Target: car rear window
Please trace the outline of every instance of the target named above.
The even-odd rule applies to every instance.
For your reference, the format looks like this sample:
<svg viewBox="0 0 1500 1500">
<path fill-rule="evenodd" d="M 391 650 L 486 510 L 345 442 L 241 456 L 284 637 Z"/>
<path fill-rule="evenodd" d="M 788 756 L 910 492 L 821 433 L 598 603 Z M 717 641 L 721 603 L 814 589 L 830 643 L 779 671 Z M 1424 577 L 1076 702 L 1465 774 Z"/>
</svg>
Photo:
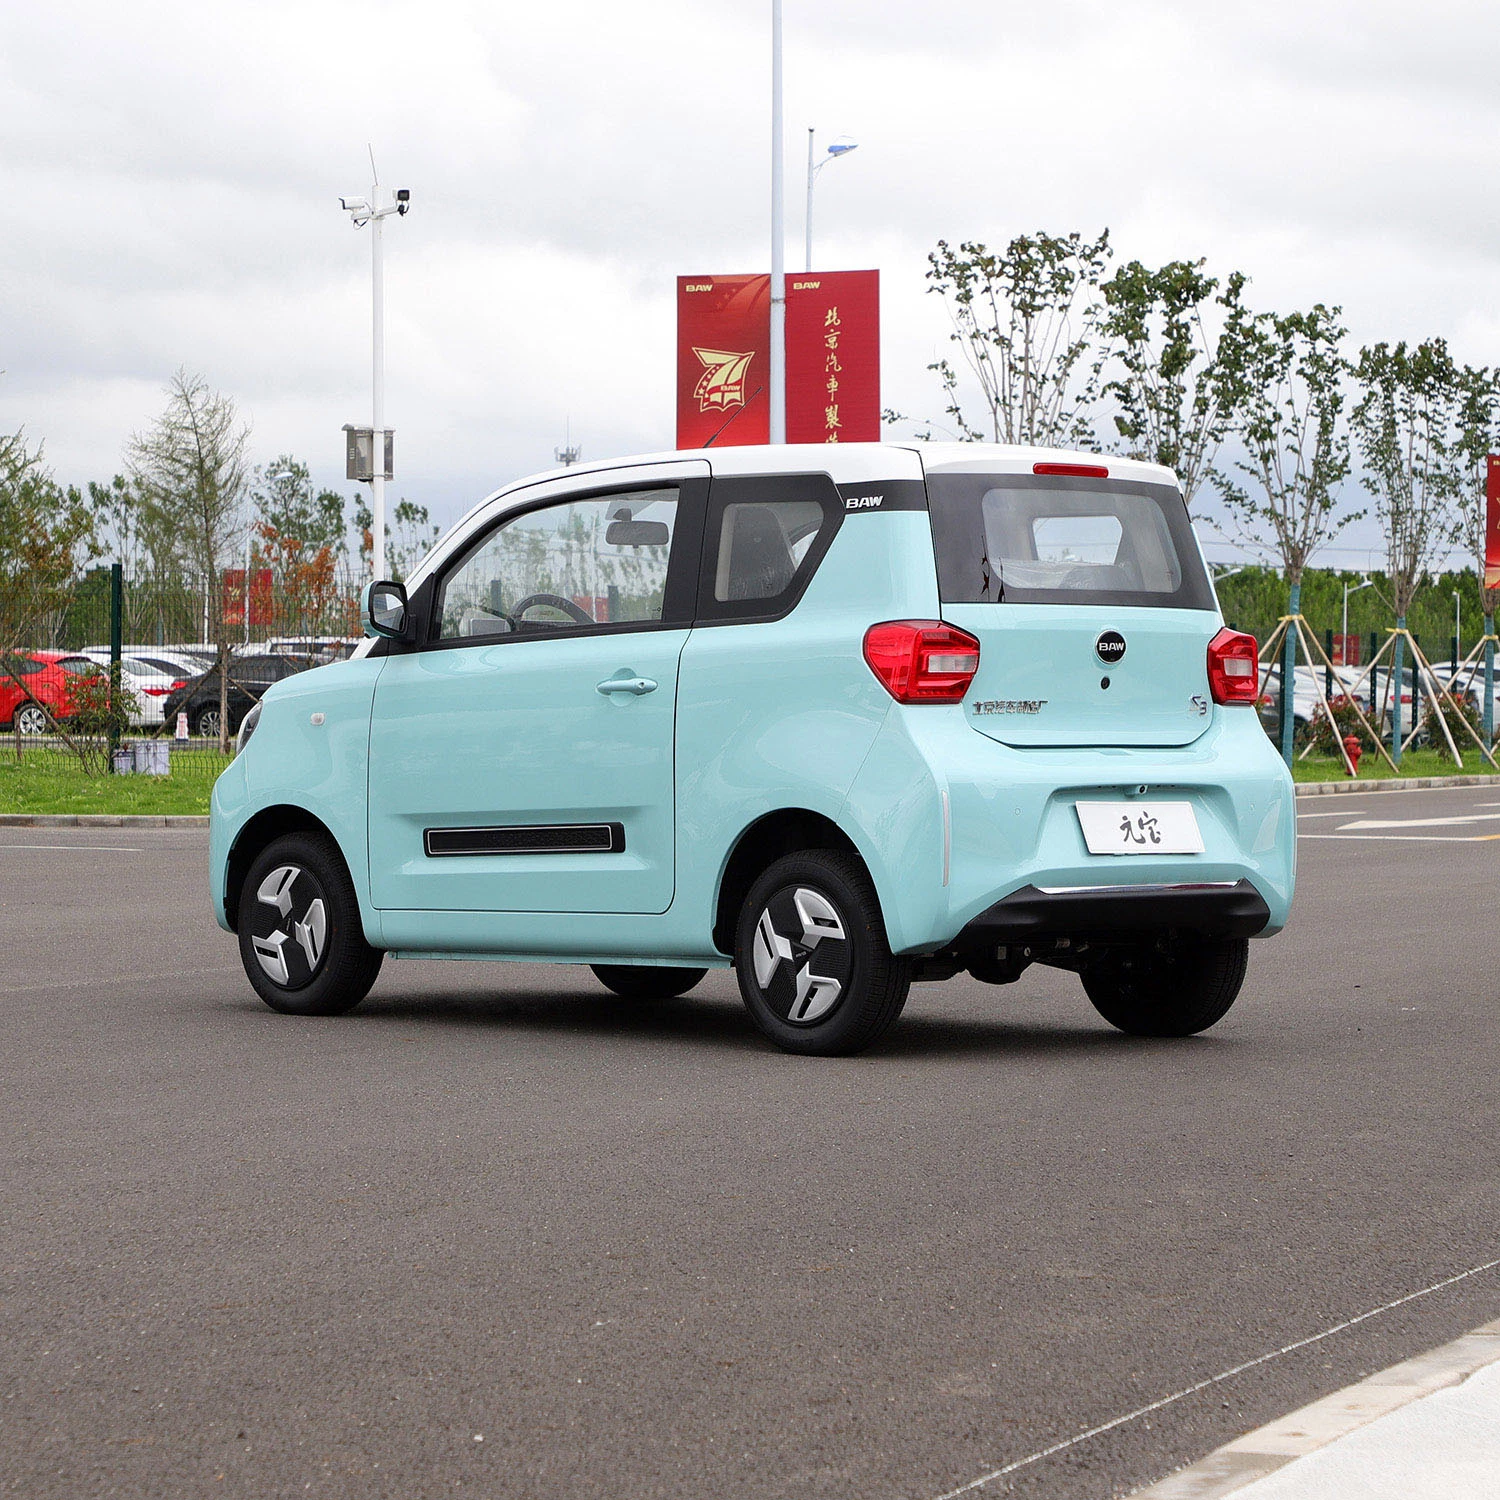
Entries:
<svg viewBox="0 0 1500 1500">
<path fill-rule="evenodd" d="M 958 473 L 930 474 L 928 489 L 941 598 L 946 602 L 1085 603 L 1214 609 L 1215 601 L 1180 493 L 1169 487 L 1136 482 L 1067 477 Z"/>
</svg>

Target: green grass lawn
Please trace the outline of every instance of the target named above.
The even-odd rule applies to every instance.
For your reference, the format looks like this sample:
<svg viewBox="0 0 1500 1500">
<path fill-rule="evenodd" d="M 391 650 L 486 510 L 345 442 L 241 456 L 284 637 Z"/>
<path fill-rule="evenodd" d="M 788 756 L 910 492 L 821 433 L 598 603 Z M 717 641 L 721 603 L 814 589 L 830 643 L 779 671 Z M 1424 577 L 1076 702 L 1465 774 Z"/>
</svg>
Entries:
<svg viewBox="0 0 1500 1500">
<path fill-rule="evenodd" d="M 12 743 L 0 743 L 0 813 L 144 815 L 206 815 L 213 781 L 231 757 L 221 757 L 216 750 L 198 748 L 172 757 L 174 770 L 169 776 L 88 774 L 75 757 L 62 749 L 27 746 L 18 758 Z"/>
<path fill-rule="evenodd" d="M 1471 744 L 1465 753 L 1463 767 L 1456 766 L 1448 753 L 1427 748 L 1406 750 L 1401 759 L 1400 776 L 1432 777 L 1462 774 L 1500 774 L 1484 760 L 1477 748 Z M 1350 779 L 1339 757 L 1314 755 L 1294 763 L 1293 773 L 1295 781 L 1306 782 Z M 1358 781 L 1393 779 L 1391 768 L 1382 756 L 1367 750 L 1360 759 Z"/>
</svg>

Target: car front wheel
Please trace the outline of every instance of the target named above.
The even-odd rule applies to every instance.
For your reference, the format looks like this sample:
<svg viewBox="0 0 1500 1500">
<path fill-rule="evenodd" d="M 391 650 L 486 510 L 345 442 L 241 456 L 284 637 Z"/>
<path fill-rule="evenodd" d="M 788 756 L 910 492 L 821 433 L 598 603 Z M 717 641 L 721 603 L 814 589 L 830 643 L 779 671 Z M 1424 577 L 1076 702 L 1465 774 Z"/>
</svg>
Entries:
<svg viewBox="0 0 1500 1500">
<path fill-rule="evenodd" d="M 15 712 L 13 722 L 14 731 L 18 734 L 26 736 L 36 736 L 48 733 L 50 729 L 49 718 L 45 710 L 35 703 L 29 702 L 19 707 Z"/>
<path fill-rule="evenodd" d="M 352 881 L 337 847 L 326 834 L 300 833 L 282 836 L 268 845 L 252 863 L 240 896 L 237 928 L 242 962 L 252 986 L 269 1007 L 281 1012 L 307 1016 L 337 1015 L 352 1009 L 368 993 L 381 967 L 383 953 L 365 942 Z"/>
<path fill-rule="evenodd" d="M 1248 939 L 1177 942 L 1160 947 L 1144 944 L 1110 950 L 1081 972 L 1085 992 L 1099 1014 L 1114 1027 L 1129 1034 L 1146 1037 L 1180 1037 L 1195 1034 L 1212 1026 L 1228 1012 L 1241 988 L 1248 964 Z"/>
<path fill-rule="evenodd" d="M 891 953 L 876 893 L 864 867 L 853 855 L 820 850 L 786 856 L 772 864 L 750 888 L 736 928 L 735 961 L 743 1001 L 759 1029 L 783 1050 L 812 1055 L 851 1055 L 868 1047 L 894 1023 L 906 1001 L 911 979 L 911 963 Z"/>
</svg>

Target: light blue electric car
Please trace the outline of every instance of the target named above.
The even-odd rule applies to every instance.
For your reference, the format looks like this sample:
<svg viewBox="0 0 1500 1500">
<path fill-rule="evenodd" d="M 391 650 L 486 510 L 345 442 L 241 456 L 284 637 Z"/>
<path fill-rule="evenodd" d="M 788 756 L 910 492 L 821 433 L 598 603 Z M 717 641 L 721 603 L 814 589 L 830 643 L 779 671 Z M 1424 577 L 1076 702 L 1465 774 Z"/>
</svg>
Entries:
<svg viewBox="0 0 1500 1500">
<path fill-rule="evenodd" d="M 238 756 L 213 789 L 212 901 L 219 924 L 237 934 L 250 984 L 277 1011 L 327 1016 L 356 1006 L 389 955 L 588 963 L 607 989 L 631 1000 L 684 994 L 713 967 L 733 966 L 753 1021 L 776 1044 L 799 1053 L 855 1053 L 896 1020 L 913 979 L 968 974 L 1003 985 L 1037 962 L 1076 972 L 1097 1011 L 1127 1033 L 1182 1036 L 1212 1026 L 1231 1006 L 1245 974 L 1249 938 L 1274 935 L 1287 921 L 1295 877 L 1293 786 L 1256 717 L 1255 640 L 1226 629 L 1176 481 L 1166 469 L 1121 459 L 1009 447 L 917 444 L 742 447 L 585 465 L 519 482 L 488 498 L 451 530 L 405 584 L 377 583 L 366 594 L 366 642 L 353 658 L 277 683 L 242 728 Z"/>
</svg>

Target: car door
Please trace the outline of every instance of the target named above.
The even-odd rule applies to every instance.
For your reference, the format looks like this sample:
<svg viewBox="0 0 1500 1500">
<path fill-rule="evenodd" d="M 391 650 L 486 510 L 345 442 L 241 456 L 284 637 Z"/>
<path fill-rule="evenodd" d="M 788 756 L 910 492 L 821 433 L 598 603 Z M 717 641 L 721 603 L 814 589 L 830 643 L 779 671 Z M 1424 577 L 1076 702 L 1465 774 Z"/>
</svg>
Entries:
<svg viewBox="0 0 1500 1500">
<path fill-rule="evenodd" d="M 607 484 L 553 483 L 478 530 L 413 595 L 419 644 L 392 652 L 382 669 L 373 701 L 369 773 L 370 883 L 377 907 L 414 910 L 658 913 L 670 906 L 674 885 L 674 722 L 679 656 L 689 631 L 708 465 L 689 461 L 612 475 Z"/>
</svg>

